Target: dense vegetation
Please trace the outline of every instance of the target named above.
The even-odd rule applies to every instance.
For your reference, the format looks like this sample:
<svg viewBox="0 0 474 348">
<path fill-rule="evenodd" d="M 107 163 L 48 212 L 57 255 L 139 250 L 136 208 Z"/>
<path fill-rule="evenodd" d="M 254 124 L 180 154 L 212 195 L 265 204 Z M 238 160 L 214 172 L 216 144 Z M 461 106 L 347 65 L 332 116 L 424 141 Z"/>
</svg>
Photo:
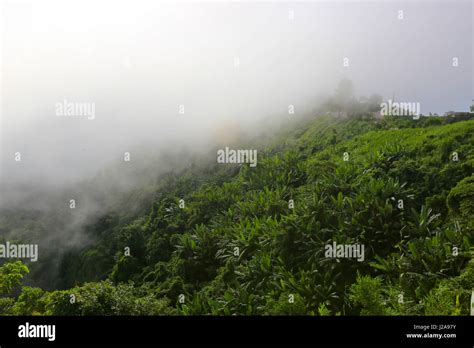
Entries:
<svg viewBox="0 0 474 348">
<path fill-rule="evenodd" d="M 29 268 L 20 261 L 0 265 L 0 313 L 8 315 L 147 315 L 202 314 L 225 315 L 466 315 L 470 312 L 470 298 L 474 283 L 474 263 L 472 259 L 474 242 L 474 120 L 435 117 L 416 120 L 406 117 L 375 118 L 368 112 L 367 116 L 347 117 L 324 116 L 302 121 L 272 138 L 240 143 L 236 148 L 258 148 L 258 166 L 220 164 L 206 161 L 193 163 L 186 170 L 161 176 L 151 205 L 128 214 L 113 210 L 91 222 L 86 230 L 92 242 L 63 254 L 59 266 L 60 290 L 47 291 L 21 284 Z M 325 258 L 325 246 L 334 242 L 365 245 L 365 259 L 361 263 L 354 258 Z"/>
</svg>

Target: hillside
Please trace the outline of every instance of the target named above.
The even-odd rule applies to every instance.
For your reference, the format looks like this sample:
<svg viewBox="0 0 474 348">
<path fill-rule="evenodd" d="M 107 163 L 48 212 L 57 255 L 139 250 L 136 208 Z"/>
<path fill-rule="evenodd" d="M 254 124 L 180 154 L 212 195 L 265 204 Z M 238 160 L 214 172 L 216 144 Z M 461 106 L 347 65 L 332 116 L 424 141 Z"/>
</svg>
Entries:
<svg viewBox="0 0 474 348">
<path fill-rule="evenodd" d="M 57 290 L 48 291 L 20 284 L 29 271 L 21 261 L 0 266 L 0 313 L 18 315 L 186 314 L 241 315 L 469 315 L 471 291 L 474 287 L 474 264 L 472 260 L 474 241 L 474 121 L 437 118 L 340 118 L 325 116 L 301 120 L 271 137 L 249 140 L 236 148 L 258 148 L 258 165 L 217 164 L 214 157 L 197 159 L 187 169 L 160 175 L 150 200 L 148 188 L 140 188 L 120 203 L 120 208 L 91 221 L 86 230 L 91 241 L 84 246 L 70 249 L 60 257 Z M 361 246 L 365 252 L 359 257 L 338 256 L 335 251 L 328 256 L 328 246 Z M 127 213 L 127 203 L 135 207 L 132 213 Z"/>
</svg>

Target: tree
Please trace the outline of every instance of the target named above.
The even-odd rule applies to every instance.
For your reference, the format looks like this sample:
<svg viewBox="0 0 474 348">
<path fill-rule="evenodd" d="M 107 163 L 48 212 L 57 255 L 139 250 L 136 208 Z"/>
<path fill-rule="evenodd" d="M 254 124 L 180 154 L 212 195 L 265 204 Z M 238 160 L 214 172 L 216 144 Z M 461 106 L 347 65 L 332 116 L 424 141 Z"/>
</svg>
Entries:
<svg viewBox="0 0 474 348">
<path fill-rule="evenodd" d="M 341 105 L 345 105 L 350 102 L 354 100 L 354 87 L 352 81 L 348 79 L 344 79 L 339 82 L 339 83 L 335 91 L 334 95 L 336 103 L 340 104 Z"/>
<path fill-rule="evenodd" d="M 80 287 L 76 287 L 66 291 L 57 291 L 50 293 L 47 306 L 47 314 L 52 315 L 159 315 L 168 315 L 176 313 L 173 309 L 169 307 L 169 300 L 166 298 L 157 299 L 148 289 L 135 288 L 132 283 L 122 284 L 115 286 L 109 281 L 104 281 L 96 283 L 87 283 Z"/>
<path fill-rule="evenodd" d="M 0 295 L 8 295 L 12 292 L 14 288 L 20 285 L 22 280 L 25 275 L 29 273 L 29 268 L 20 261 L 18 261 L 11 263 L 7 263 L 1 266 L 0 267 Z"/>
<path fill-rule="evenodd" d="M 0 315 L 11 315 L 12 309 L 16 300 L 12 297 L 9 297 L 15 288 L 19 287 L 24 276 L 29 272 L 28 267 L 20 261 L 11 263 L 7 263 L 1 266 L 0 267 Z"/>
<path fill-rule="evenodd" d="M 382 96 L 377 94 L 372 94 L 368 99 L 368 111 L 373 112 L 375 112 L 380 111 L 381 107 L 381 103 L 383 102 L 383 98 Z"/>
<path fill-rule="evenodd" d="M 379 278 L 373 278 L 369 276 L 365 276 L 357 275 L 357 281 L 350 288 L 349 300 L 354 307 L 361 307 L 360 315 L 382 315 L 386 314 L 384 303 L 384 299 L 382 291 L 382 280 Z"/>
<path fill-rule="evenodd" d="M 334 101 L 336 105 L 338 112 L 350 113 L 353 107 L 357 104 L 356 100 L 354 96 L 354 87 L 352 81 L 348 79 L 342 79 L 339 83 L 335 91 L 334 96 Z"/>
</svg>

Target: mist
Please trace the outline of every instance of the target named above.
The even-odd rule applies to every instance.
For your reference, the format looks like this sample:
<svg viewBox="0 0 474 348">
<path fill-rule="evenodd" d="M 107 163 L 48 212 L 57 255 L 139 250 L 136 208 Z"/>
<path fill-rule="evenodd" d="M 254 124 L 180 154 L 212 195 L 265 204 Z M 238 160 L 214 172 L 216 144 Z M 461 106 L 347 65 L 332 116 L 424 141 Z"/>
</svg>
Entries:
<svg viewBox="0 0 474 348">
<path fill-rule="evenodd" d="M 44 1 L 32 2 L 3 2 L 2 27 L 2 182 L 6 184 L 23 183 L 65 183 L 92 175 L 108 164 L 121 161 L 124 153 L 144 144 L 142 151 L 153 152 L 185 146 L 205 149 L 225 128 L 241 128 L 247 132 L 257 126 L 256 120 L 271 116 L 288 117 L 287 109 L 290 104 L 295 106 L 295 114 L 306 112 L 314 106 L 315 96 L 330 93 L 341 78 L 351 78 L 359 96 L 377 92 L 387 98 L 419 102 L 424 113 L 466 109 L 472 97 L 472 2 L 441 3 L 421 2 L 350 3 L 344 2 L 274 3 L 186 2 L 176 3 L 143 1 L 133 2 Z M 93 103 L 95 110 L 94 118 L 82 116 L 57 116 L 56 105 L 65 102 Z M 22 154 L 21 166 L 13 160 L 15 151 Z M 458 57 L 459 66 L 452 68 L 452 57 Z M 343 65 L 343 58 L 348 58 L 348 66 Z M 403 19 L 399 19 L 399 10 L 403 10 Z"/>
<path fill-rule="evenodd" d="M 196 155 L 215 156 L 215 146 L 229 144 L 241 135 L 256 136 L 284 122 L 310 114 L 322 97 L 330 95 L 342 78 L 353 81 L 358 97 L 377 93 L 388 99 L 421 103 L 421 113 L 467 110 L 473 98 L 473 6 L 471 1 L 419 2 L 209 2 L 103 1 L 44 1 L 2 1 L 1 6 L 1 29 L 0 207 L 4 209 L 30 209 L 48 213 L 66 208 L 71 197 L 80 197 L 82 213 L 72 217 L 64 213 L 62 223 L 49 233 L 46 243 L 59 240 L 70 245 L 84 242 L 80 232 L 87 221 L 112 207 L 105 203 L 110 194 L 119 194 L 136 188 L 164 173 L 179 171 Z M 57 111 L 69 103 L 84 104 L 89 113 L 71 116 Z M 293 105 L 296 113 L 288 114 L 288 105 Z M 19 235 L 13 228 L 5 236 Z"/>
</svg>

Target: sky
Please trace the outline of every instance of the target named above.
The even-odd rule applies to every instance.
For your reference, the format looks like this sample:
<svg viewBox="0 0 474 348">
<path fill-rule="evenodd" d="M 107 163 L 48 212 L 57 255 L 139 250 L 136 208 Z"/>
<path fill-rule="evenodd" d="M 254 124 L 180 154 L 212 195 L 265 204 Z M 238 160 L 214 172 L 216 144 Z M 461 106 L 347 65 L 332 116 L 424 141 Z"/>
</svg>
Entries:
<svg viewBox="0 0 474 348">
<path fill-rule="evenodd" d="M 357 96 L 379 94 L 387 100 L 421 103 L 421 112 L 467 111 L 473 99 L 473 1 L 330 1 L 283 2 L 199 1 L 63 1 L 1 1 L 0 7 L 0 187 L 21 190 L 26 184 L 60 186 L 95 175 L 102 168 L 122 162 L 124 153 L 131 152 L 133 161 L 142 157 L 141 165 L 147 166 L 144 154 L 187 148 L 205 151 L 215 139 L 238 130 L 249 132 L 265 127 L 259 120 L 294 117 L 288 114 L 288 105 L 294 105 L 296 114 L 310 112 L 319 95 L 330 95 L 342 78 L 352 79 Z M 94 117 L 58 115 L 58 105 L 70 102 L 93 106 Z M 15 153 L 21 153 L 21 162 L 15 161 Z"/>
</svg>

